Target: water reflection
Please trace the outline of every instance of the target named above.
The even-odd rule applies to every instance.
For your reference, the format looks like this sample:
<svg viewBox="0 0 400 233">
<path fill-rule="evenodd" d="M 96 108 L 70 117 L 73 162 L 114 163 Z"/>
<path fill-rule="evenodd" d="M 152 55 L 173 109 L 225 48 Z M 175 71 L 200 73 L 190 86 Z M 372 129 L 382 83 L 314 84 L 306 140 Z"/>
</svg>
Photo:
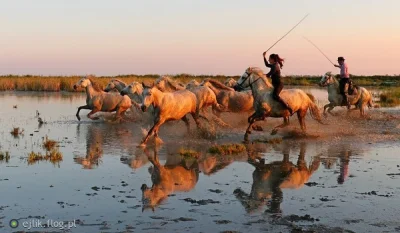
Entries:
<svg viewBox="0 0 400 233">
<path fill-rule="evenodd" d="M 103 154 L 103 146 L 104 140 L 103 133 L 100 126 L 95 124 L 89 124 L 88 126 L 87 124 L 86 143 L 86 154 L 84 157 L 80 156 L 73 157 L 76 164 L 81 164 L 84 169 L 92 169 L 98 167 L 101 162 L 101 158 Z M 77 135 L 80 135 L 80 132 L 81 124 L 77 124 Z"/>
<path fill-rule="evenodd" d="M 175 192 L 187 192 L 193 189 L 197 183 L 199 178 L 199 166 L 197 160 L 193 159 L 191 164 L 188 164 L 182 157 L 179 163 L 175 164 L 163 165 L 160 164 L 156 147 L 154 147 L 152 151 L 153 153 L 146 147 L 145 152 L 153 166 L 149 168 L 149 172 L 151 175 L 152 185 L 150 189 L 146 184 L 141 185 L 142 195 L 142 212 L 146 209 L 151 209 L 153 210 L 164 201 L 166 200 L 168 196 Z"/>
<path fill-rule="evenodd" d="M 297 189 L 302 187 L 310 178 L 315 171 L 318 170 L 320 164 L 320 160 L 318 156 L 314 156 L 311 162 L 307 165 L 305 159 L 307 143 L 300 143 L 300 154 L 298 155 L 296 165 L 289 160 L 290 145 L 284 143 L 282 147 L 283 160 L 279 161 L 273 161 L 266 164 L 264 159 L 253 156 L 249 156 L 248 163 L 255 167 L 253 174 L 253 183 L 249 194 L 239 188 L 234 191 L 236 197 L 244 207 L 247 212 L 249 213 L 261 211 L 264 206 L 268 206 L 267 212 L 278 214 L 282 212 L 280 206 L 283 199 L 283 193 L 282 189 Z"/>
</svg>

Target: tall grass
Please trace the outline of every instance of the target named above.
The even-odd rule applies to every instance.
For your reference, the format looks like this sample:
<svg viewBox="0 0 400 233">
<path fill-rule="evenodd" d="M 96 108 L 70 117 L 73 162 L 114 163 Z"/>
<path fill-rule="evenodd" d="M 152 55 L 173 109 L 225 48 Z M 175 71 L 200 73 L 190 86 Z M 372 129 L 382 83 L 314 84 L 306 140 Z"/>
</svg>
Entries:
<svg viewBox="0 0 400 233">
<path fill-rule="evenodd" d="M 23 76 L 9 75 L 4 76 L 0 76 L 0 91 L 14 90 L 19 91 L 51 91 L 55 92 L 62 91 L 66 91 L 73 92 L 73 86 L 80 78 L 80 76 L 43 76 L 27 75 Z M 351 77 L 357 85 L 372 86 L 400 86 L 400 76 L 353 76 Z M 152 73 L 147 75 L 131 75 L 105 76 L 97 77 L 96 81 L 104 88 L 112 78 L 117 78 L 127 83 L 130 83 L 134 81 L 143 82 L 152 82 L 160 76 Z M 208 75 L 201 75 L 180 74 L 176 75 L 170 75 L 176 80 L 183 83 L 186 83 L 193 79 L 200 81 L 206 78 L 211 78 L 223 82 L 229 78 L 233 78 L 237 80 L 240 76 Z M 284 83 L 288 85 L 301 85 L 305 86 L 312 85 L 316 85 L 320 80 L 322 76 L 299 76 L 293 75 L 284 77 L 283 76 Z"/>
<path fill-rule="evenodd" d="M 400 88 L 394 88 L 380 94 L 379 98 L 380 100 L 380 104 L 385 107 L 397 106 L 400 105 Z"/>
</svg>

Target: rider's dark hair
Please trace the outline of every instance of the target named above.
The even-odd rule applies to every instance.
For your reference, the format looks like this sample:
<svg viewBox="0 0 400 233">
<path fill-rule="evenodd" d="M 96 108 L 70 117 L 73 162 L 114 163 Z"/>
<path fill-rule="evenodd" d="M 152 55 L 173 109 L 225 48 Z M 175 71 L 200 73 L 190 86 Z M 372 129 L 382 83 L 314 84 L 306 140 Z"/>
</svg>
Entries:
<svg viewBox="0 0 400 233">
<path fill-rule="evenodd" d="M 284 59 L 282 58 L 277 54 L 272 54 L 271 53 L 270 58 L 273 59 L 276 63 L 277 61 L 282 69 L 283 65 Z"/>
</svg>

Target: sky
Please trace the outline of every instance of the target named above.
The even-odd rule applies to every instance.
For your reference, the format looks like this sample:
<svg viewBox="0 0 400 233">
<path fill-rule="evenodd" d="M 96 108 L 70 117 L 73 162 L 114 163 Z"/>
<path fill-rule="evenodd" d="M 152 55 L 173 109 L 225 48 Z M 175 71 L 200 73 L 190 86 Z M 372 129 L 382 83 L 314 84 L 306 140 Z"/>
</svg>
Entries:
<svg viewBox="0 0 400 233">
<path fill-rule="evenodd" d="M 93 74 L 100 75 L 143 74 L 177 74 L 181 73 L 215 75 L 238 75 L 243 73 L 248 66 L 262 67 L 268 72 L 263 63 L 262 53 L 288 31 L 308 13 L 310 14 L 302 23 L 267 53 L 277 53 L 286 59 L 282 70 L 284 75 L 320 75 L 328 71 L 339 72 L 334 66 L 309 43 L 303 37 L 310 39 L 335 63 L 339 55 L 345 57 L 351 74 L 359 75 L 386 74 L 400 74 L 400 0 L 339 0 L 333 1 L 315 0 L 163 0 L 34 0 L 0 0 L 0 74 L 71 75 Z"/>
</svg>

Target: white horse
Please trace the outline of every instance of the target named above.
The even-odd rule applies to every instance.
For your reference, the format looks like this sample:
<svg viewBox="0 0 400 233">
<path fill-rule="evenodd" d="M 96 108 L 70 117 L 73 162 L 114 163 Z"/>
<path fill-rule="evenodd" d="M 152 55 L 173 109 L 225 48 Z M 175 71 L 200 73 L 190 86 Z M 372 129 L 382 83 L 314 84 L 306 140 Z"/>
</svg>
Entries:
<svg viewBox="0 0 400 233">
<path fill-rule="evenodd" d="M 249 67 L 236 83 L 235 90 L 239 90 L 250 86 L 254 100 L 254 108 L 255 112 L 248 119 L 249 124 L 243 140 L 248 141 L 248 136 L 251 132 L 252 125 L 257 121 L 263 120 L 267 117 L 284 118 L 284 123 L 274 128 L 273 133 L 279 128 L 285 127 L 290 124 L 288 121 L 290 114 L 287 108 L 273 98 L 272 93 L 271 85 L 261 69 L 257 67 Z M 297 113 L 298 119 L 304 134 L 306 132 L 305 117 L 308 109 L 310 110 L 311 116 L 320 123 L 322 124 L 320 113 L 317 106 L 313 101 L 310 94 L 305 93 L 303 90 L 297 89 L 284 89 L 280 95 L 291 107 L 293 109 L 293 113 Z"/>
<path fill-rule="evenodd" d="M 332 72 L 327 72 L 321 79 L 319 85 L 323 87 L 328 87 L 328 96 L 329 104 L 324 105 L 324 110 L 323 114 L 327 117 L 326 111 L 327 107 L 329 114 L 333 115 L 331 111 L 334 107 L 339 106 L 348 106 L 342 104 L 343 98 L 342 94 L 340 93 L 339 84 L 338 80 L 330 73 Z M 357 90 L 355 94 L 349 96 L 348 100 L 351 105 L 355 105 L 360 111 L 360 116 L 362 117 L 366 115 L 364 110 L 367 105 L 370 109 L 373 105 L 372 96 L 368 90 L 362 87 L 356 87 Z"/>
</svg>

